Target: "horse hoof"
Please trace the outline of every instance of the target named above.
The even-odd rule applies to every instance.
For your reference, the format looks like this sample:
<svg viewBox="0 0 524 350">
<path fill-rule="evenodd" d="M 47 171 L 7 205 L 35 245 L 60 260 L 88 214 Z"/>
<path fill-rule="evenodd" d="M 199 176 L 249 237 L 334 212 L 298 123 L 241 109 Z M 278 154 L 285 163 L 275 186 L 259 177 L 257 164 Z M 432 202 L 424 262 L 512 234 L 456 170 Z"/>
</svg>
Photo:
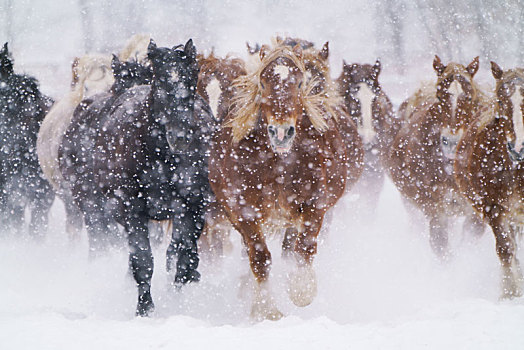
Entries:
<svg viewBox="0 0 524 350">
<path fill-rule="evenodd" d="M 305 267 L 301 267 L 296 271 L 291 274 L 289 278 L 289 287 L 288 292 L 289 296 L 292 301 L 296 306 L 303 307 L 307 306 L 312 303 L 315 298 L 317 294 L 317 284 L 316 275 L 314 270 L 310 265 Z"/>
<path fill-rule="evenodd" d="M 137 306 L 136 312 L 136 316 L 141 317 L 149 317 L 153 313 L 155 308 L 154 304 L 150 295 L 149 296 L 139 297 L 139 300 Z"/>
<path fill-rule="evenodd" d="M 266 320 L 277 321 L 281 319 L 284 315 L 273 305 L 267 305 L 264 303 L 255 303 L 252 308 L 251 313 L 251 319 L 257 322 L 260 322 Z"/>
<path fill-rule="evenodd" d="M 185 284 L 199 282 L 201 277 L 201 275 L 198 271 L 194 270 L 190 271 L 186 271 L 184 274 L 175 276 L 175 280 L 174 285 L 178 288 Z"/>
</svg>

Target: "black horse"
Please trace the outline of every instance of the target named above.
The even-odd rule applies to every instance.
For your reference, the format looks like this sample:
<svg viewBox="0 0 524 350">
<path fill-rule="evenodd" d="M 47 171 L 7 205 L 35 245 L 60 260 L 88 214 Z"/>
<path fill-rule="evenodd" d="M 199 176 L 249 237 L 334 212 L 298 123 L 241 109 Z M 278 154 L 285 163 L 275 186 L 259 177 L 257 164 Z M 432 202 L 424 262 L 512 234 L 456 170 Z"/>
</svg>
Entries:
<svg viewBox="0 0 524 350">
<path fill-rule="evenodd" d="M 44 178 L 37 159 L 36 150 L 36 139 L 41 122 L 52 104 L 52 100 L 41 93 L 36 79 L 25 75 L 15 74 L 13 68 L 13 60 L 8 49 L 7 42 L 0 51 L 0 227 L 20 231 L 24 226 L 24 213 L 27 206 L 31 211 L 31 218 L 29 226 L 29 233 L 36 237 L 43 237 L 47 230 L 48 213 L 54 199 L 54 193 L 50 185 Z"/>
<path fill-rule="evenodd" d="M 65 156 L 67 162 L 71 161 L 76 165 L 72 167 L 67 165 L 62 171 L 66 180 L 63 191 L 70 194 L 65 196 L 64 200 L 73 201 L 72 205 L 78 205 L 81 213 L 87 213 L 84 217 L 88 231 L 90 252 L 93 254 L 104 250 L 109 246 L 109 242 L 118 243 L 120 236 L 119 231 L 110 213 L 105 211 L 103 207 L 105 198 L 100 196 L 90 196 L 86 191 L 93 190 L 83 184 L 95 182 L 94 175 L 89 168 L 94 160 L 93 147 L 104 117 L 109 114 L 115 101 L 129 88 L 140 85 L 147 85 L 151 83 L 153 73 L 151 68 L 135 61 L 121 62 L 117 56 L 113 55 L 111 66 L 115 80 L 109 92 L 100 93 L 83 100 L 75 110 L 70 124 L 59 150 L 59 157 Z"/>
<path fill-rule="evenodd" d="M 68 130 L 63 144 L 60 165 L 65 179 L 72 184 L 74 198 L 85 213 L 88 230 L 98 240 L 104 233 L 104 224 L 108 214 L 125 228 L 130 248 L 130 263 L 138 288 L 137 315 L 146 316 L 153 310 L 154 306 L 150 292 L 150 287 L 153 268 L 153 258 L 149 238 L 148 221 L 173 219 L 172 239 L 167 252 L 167 266 L 170 271 L 176 264 L 175 285 L 199 280 L 197 242 L 204 224 L 204 211 L 211 195 L 208 179 L 207 160 L 211 137 L 217 126 L 208 105 L 196 93 L 198 67 L 194 44 L 190 39 L 184 47 L 166 48 L 157 48 L 152 40 L 149 46 L 148 54 L 153 72 L 152 84 L 129 88 L 115 100 L 105 112 L 92 117 L 97 120 L 96 133 Z M 90 156 L 82 159 L 74 154 L 78 145 L 69 140 L 82 140 Z"/>
</svg>

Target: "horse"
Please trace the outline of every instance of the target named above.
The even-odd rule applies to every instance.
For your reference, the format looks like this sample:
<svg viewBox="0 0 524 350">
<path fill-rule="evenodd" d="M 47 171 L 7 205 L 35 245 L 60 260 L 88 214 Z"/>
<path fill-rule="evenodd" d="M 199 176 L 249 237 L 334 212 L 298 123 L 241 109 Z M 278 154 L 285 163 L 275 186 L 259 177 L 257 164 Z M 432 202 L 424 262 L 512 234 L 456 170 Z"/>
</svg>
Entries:
<svg viewBox="0 0 524 350">
<path fill-rule="evenodd" d="M 147 316 L 155 309 L 150 289 L 153 270 L 153 259 L 148 230 L 148 221 L 173 219 L 172 239 L 168 247 L 166 261 L 169 272 L 177 265 L 173 283 L 177 286 L 199 280 L 197 242 L 203 226 L 205 207 L 211 195 L 208 178 L 207 161 L 211 136 L 217 124 L 208 106 L 196 92 L 198 69 L 195 47 L 191 39 L 182 47 L 158 48 L 152 40 L 148 47 L 148 55 L 153 73 L 151 84 L 138 86 L 125 90 L 104 113 L 85 116 L 98 119 L 97 133 L 86 133 L 83 142 L 92 146 L 87 162 L 74 156 L 74 152 L 79 152 L 73 140 L 82 140 L 81 128 L 69 128 L 60 149 L 60 168 L 65 179 L 70 182 L 75 201 L 85 216 L 88 233 L 96 239 L 105 234 L 104 220 L 108 216 L 123 226 L 127 235 L 130 251 L 130 265 L 138 290 L 137 316 Z M 92 174 L 87 177 L 81 174 Z"/>
<path fill-rule="evenodd" d="M 325 214 L 357 179 L 361 172 L 362 146 L 355 128 L 352 139 L 343 138 L 336 121 L 340 110 L 336 105 L 341 100 L 335 95 L 310 93 L 317 83 L 311 79 L 306 85 L 306 70 L 300 45 L 293 47 L 281 44 L 272 48 L 264 45 L 260 51 L 260 65 L 255 72 L 239 77 L 234 84 L 236 92 L 232 106 L 223 126 L 215 135 L 210 155 L 209 176 L 212 189 L 219 204 L 236 230 L 240 233 L 247 249 L 250 265 L 256 281 L 255 296 L 251 309 L 251 315 L 255 320 L 267 319 L 276 320 L 282 316 L 273 299 L 269 286 L 270 277 L 271 255 L 266 243 L 267 236 L 277 227 L 287 229 L 282 245 L 284 257 L 295 258 L 296 269 L 290 276 L 289 298 L 298 306 L 306 306 L 312 302 L 317 290 L 315 273 L 312 265 L 317 249 L 317 239 Z"/>
<path fill-rule="evenodd" d="M 247 74 L 244 61 L 238 58 L 228 57 L 224 58 L 218 57 L 212 53 L 206 57 L 199 55 L 197 57 L 200 69 L 197 86 L 197 93 L 209 104 L 213 114 L 220 123 L 226 118 L 234 93 L 232 82 L 240 76 Z M 199 240 L 199 250 L 203 253 L 208 253 L 208 257 L 212 258 L 221 255 L 226 251 L 230 250 L 231 246 L 229 239 L 229 232 L 232 228 L 225 214 L 214 200 L 209 204 L 205 219 L 205 225 L 201 236 Z"/>
<path fill-rule="evenodd" d="M 363 174 L 358 184 L 354 187 L 353 192 L 359 195 L 358 205 L 359 209 L 363 208 L 363 213 L 372 214 L 377 204 L 384 183 L 387 166 L 385 162 L 394 139 L 402 124 L 401 119 L 396 117 L 392 104 L 380 85 L 379 78 L 381 67 L 380 61 L 376 60 L 375 64 L 347 64 L 344 60 L 342 72 L 336 81 L 339 92 L 344 98 L 344 103 L 352 122 L 356 124 L 359 134 L 363 141 L 365 152 Z"/>
<path fill-rule="evenodd" d="M 517 256 L 518 236 L 524 224 L 524 114 L 524 69 L 517 68 L 504 71 L 495 62 L 491 62 L 491 70 L 496 82 L 495 94 L 496 100 L 490 108 L 486 108 L 467 130 L 459 142 L 454 166 L 456 180 L 461 193 L 468 198 L 473 207 L 487 222 L 491 226 L 496 242 L 496 251 L 502 267 L 502 298 L 510 298 L 522 296 L 523 277 Z"/>
<path fill-rule="evenodd" d="M 305 84 L 311 84 L 311 88 L 310 95 L 331 94 L 334 102 L 338 95 L 334 89 L 334 85 L 330 77 L 328 55 L 329 57 L 329 44 L 325 43 L 321 50 L 316 49 L 313 43 L 302 39 L 294 38 L 285 38 L 277 37 L 272 39 L 273 46 L 285 45 L 291 48 L 296 45 L 300 45 L 302 49 L 302 54 L 305 70 Z M 211 202 L 206 217 L 206 224 L 202 235 L 199 241 L 202 251 L 210 253 L 207 257 L 213 258 L 223 255 L 231 250 L 232 245 L 229 239 L 229 235 L 233 228 L 221 206 L 215 202 Z M 254 49 L 247 43 L 248 50 L 250 51 L 250 55 L 257 55 L 256 60 L 260 61 L 259 51 L 261 46 L 258 43 Z M 227 112 L 234 94 L 234 89 L 228 95 L 224 95 L 228 104 L 220 110 Z M 209 81 L 208 74 L 201 71 L 199 78 L 199 84 L 205 85 Z M 233 79 L 226 79 L 223 72 L 221 75 L 225 85 L 230 85 Z M 227 70 L 231 70 L 229 61 L 221 61 L 228 66 Z M 219 120 L 224 120 L 225 115 L 219 113 Z M 214 67 L 209 68 L 202 66 L 204 71 Z M 242 75 L 248 74 L 243 70 Z M 240 61 L 235 65 L 241 65 Z M 212 102 L 210 107 L 214 108 Z M 234 78 L 231 74 L 229 78 Z"/>
<path fill-rule="evenodd" d="M 141 85 L 147 85 L 151 83 L 153 73 L 150 66 L 145 66 L 135 61 L 121 62 L 117 56 L 113 55 L 111 66 L 114 78 L 114 83 L 108 92 L 103 92 L 82 100 L 80 104 L 75 108 L 71 120 L 58 149 L 58 159 L 64 158 L 66 162 L 74 162 L 75 167 L 60 168 L 62 178 L 61 185 L 64 191 L 68 190 L 71 194 L 71 203 L 82 212 L 93 212 L 92 206 L 103 205 L 98 202 L 81 201 L 75 200 L 75 197 L 87 198 L 88 194 L 83 192 L 91 189 L 84 186 L 85 182 L 94 182 L 95 178 L 93 173 L 89 171 L 89 165 L 92 161 L 94 142 L 102 126 L 103 119 L 110 111 L 117 99 L 130 88 Z M 96 227 L 101 230 L 109 231 L 110 234 L 91 234 L 93 230 L 89 230 L 89 244 L 90 252 L 94 253 L 107 249 L 109 241 L 117 244 L 120 234 L 111 217 L 102 211 L 98 216 L 89 215 L 84 218 L 87 226 L 91 228 Z M 76 176 L 82 176 L 80 181 Z M 74 187 L 79 183 L 81 187 Z M 91 220 L 98 220 L 96 223 Z"/>
<path fill-rule="evenodd" d="M 44 178 L 39 166 L 35 151 L 36 145 L 36 136 L 42 120 L 52 104 L 52 100 L 41 93 L 36 79 L 29 76 L 14 73 L 14 63 L 6 42 L 0 52 L 0 221 L 5 228 L 21 231 L 24 221 L 24 211 L 26 207 L 30 209 L 31 215 L 29 226 L 29 232 L 33 237 L 41 239 L 47 231 L 48 213 L 53 202 L 55 195 L 50 185 Z"/>
<path fill-rule="evenodd" d="M 36 148 L 39 163 L 46 178 L 64 203 L 66 214 L 66 229 L 72 239 L 77 239 L 83 224 L 83 219 L 77 207 L 73 204 L 70 191 L 64 184 L 63 178 L 59 168 L 58 151 L 64 134 L 71 121 L 72 116 L 75 109 L 85 97 L 90 97 L 106 91 L 113 85 L 114 79 L 111 70 L 111 61 L 109 57 L 98 55 L 87 55 L 82 57 L 74 59 L 72 66 L 72 77 L 71 90 L 63 98 L 56 102 L 46 115 L 38 132 Z"/>
<path fill-rule="evenodd" d="M 455 157 L 456 146 L 461 135 L 478 113 L 483 109 L 487 102 L 485 95 L 473 80 L 479 66 L 478 56 L 467 66 L 451 62 L 447 66 L 442 63 L 439 57 L 435 56 L 433 67 L 437 74 L 437 80 L 434 90 L 434 97 L 430 97 L 431 104 L 419 98 L 419 105 L 403 110 L 412 111 L 412 115 L 401 115 L 400 118 L 405 121 L 394 141 L 387 162 L 392 180 L 403 197 L 420 209 L 429 221 L 430 244 L 437 257 L 445 261 L 449 258 L 448 233 L 450 217 L 459 216 L 466 216 L 464 230 L 479 234 L 483 233 L 484 225 L 458 190 L 454 177 L 453 164 Z M 428 96 L 419 93 L 418 96 Z"/>
<path fill-rule="evenodd" d="M 83 224 L 83 218 L 78 208 L 74 205 L 70 190 L 66 185 L 59 168 L 58 150 L 62 141 L 63 136 L 71 123 L 74 110 L 84 98 L 90 98 L 98 94 L 105 93 L 116 83 L 112 69 L 112 59 L 110 55 L 91 54 L 74 58 L 72 66 L 72 73 L 71 90 L 61 99 L 55 103 L 45 118 L 39 131 L 37 139 L 37 149 L 38 159 L 46 179 L 50 182 L 58 195 L 64 203 L 66 212 L 66 230 L 72 239 L 78 238 Z M 140 62 L 144 65 L 146 53 L 142 53 L 147 50 L 143 43 L 145 35 L 138 35 L 131 38 L 122 51 L 120 61 Z"/>
</svg>

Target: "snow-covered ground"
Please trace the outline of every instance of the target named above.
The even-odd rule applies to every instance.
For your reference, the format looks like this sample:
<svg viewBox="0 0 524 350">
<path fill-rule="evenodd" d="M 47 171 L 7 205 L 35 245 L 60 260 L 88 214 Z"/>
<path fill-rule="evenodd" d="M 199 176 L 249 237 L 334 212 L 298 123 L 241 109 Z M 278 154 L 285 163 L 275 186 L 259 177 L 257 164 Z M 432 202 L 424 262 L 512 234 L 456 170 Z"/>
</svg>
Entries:
<svg viewBox="0 0 524 350">
<path fill-rule="evenodd" d="M 153 295 L 156 305 L 155 315 L 150 318 L 135 318 L 136 289 L 127 271 L 127 252 L 115 251 L 94 261 L 88 261 L 86 238 L 70 243 L 64 229 L 62 204 L 57 201 L 52 210 L 51 231 L 44 244 L 4 234 L 0 241 L 0 349 L 154 349 L 191 347 L 191 349 L 475 349 L 524 349 L 524 300 L 498 301 L 500 273 L 492 233 L 488 230 L 479 240 L 463 236 L 459 231 L 452 233 L 453 259 L 444 265 L 436 261 L 429 247 L 427 234 L 412 224 L 393 185 L 387 181 L 375 218 L 362 220 L 352 217 L 355 197 L 347 196 L 336 208 L 330 230 L 324 232 L 315 264 L 319 281 L 319 293 L 312 305 L 298 309 L 289 300 L 285 291 L 285 268 L 279 254 L 279 241 L 273 241 L 270 246 L 274 257 L 272 286 L 279 305 L 287 316 L 278 322 L 267 321 L 255 324 L 249 319 L 250 291 L 243 282 L 248 272 L 248 261 L 242 257 L 238 236 L 233 236 L 234 253 L 221 261 L 212 263 L 203 256 L 201 264 L 202 281 L 176 292 L 171 286 L 165 269 L 163 247 L 155 248 L 156 263 L 153 281 Z"/>
</svg>

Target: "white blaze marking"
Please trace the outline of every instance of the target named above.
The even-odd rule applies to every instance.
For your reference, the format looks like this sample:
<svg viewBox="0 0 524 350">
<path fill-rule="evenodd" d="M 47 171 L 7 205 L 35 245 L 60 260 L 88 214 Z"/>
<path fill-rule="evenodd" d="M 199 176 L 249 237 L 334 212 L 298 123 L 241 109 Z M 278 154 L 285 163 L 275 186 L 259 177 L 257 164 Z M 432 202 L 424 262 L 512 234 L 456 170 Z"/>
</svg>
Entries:
<svg viewBox="0 0 524 350">
<path fill-rule="evenodd" d="M 280 79 L 280 81 L 282 81 L 288 78 L 289 74 L 289 69 L 287 66 L 281 65 L 276 65 L 274 68 L 274 73 L 279 75 Z"/>
<path fill-rule="evenodd" d="M 359 90 L 356 97 L 360 102 L 361 110 L 361 122 L 358 126 L 358 131 L 362 139 L 365 144 L 372 142 L 375 137 L 376 133 L 373 126 L 372 111 L 372 102 L 375 95 L 366 83 L 359 83 Z"/>
<path fill-rule="evenodd" d="M 178 82 L 179 78 L 178 72 L 175 70 L 173 70 L 170 75 L 172 81 L 177 82 Z"/>
<path fill-rule="evenodd" d="M 520 87 L 518 87 L 513 95 L 512 94 L 511 101 L 513 104 L 513 117 L 512 115 L 514 129 L 516 138 L 515 143 L 515 151 L 518 152 L 522 151 L 524 140 L 524 126 L 523 115 L 521 106 L 523 101 L 522 92 Z"/>
<path fill-rule="evenodd" d="M 222 93 L 218 79 L 214 78 L 213 78 L 206 87 L 206 89 L 205 89 L 209 99 L 209 104 L 215 118 L 218 118 L 218 109 L 219 99 Z"/>
<path fill-rule="evenodd" d="M 458 98 L 463 91 L 463 90 L 460 83 L 455 80 L 451 83 L 451 84 L 448 90 L 448 91 L 451 95 L 451 115 L 455 117 L 456 111 Z"/>
</svg>

